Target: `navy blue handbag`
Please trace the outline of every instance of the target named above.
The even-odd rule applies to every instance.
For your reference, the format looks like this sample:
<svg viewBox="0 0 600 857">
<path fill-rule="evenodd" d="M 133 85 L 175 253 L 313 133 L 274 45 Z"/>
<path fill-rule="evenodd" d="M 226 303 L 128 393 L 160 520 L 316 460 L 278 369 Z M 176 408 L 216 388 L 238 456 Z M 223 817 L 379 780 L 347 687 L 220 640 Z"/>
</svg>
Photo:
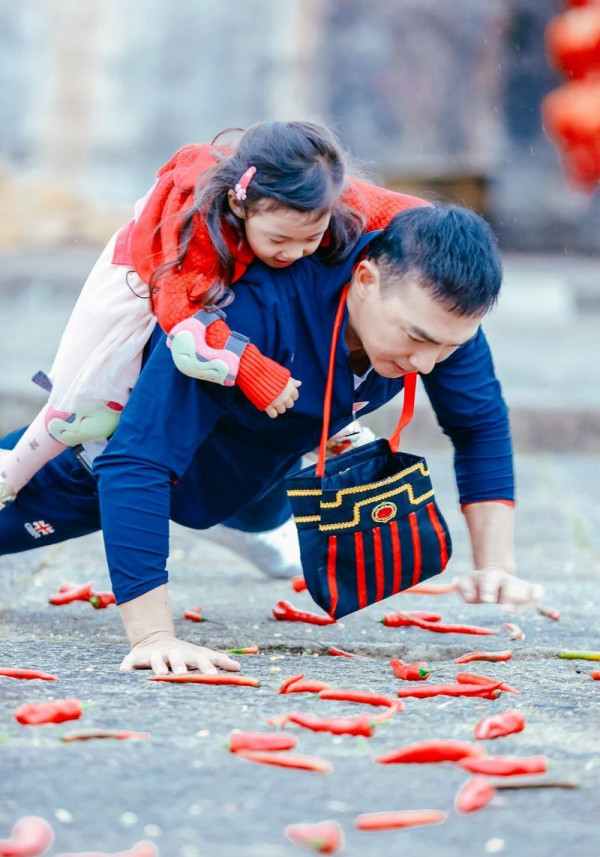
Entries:
<svg viewBox="0 0 600 857">
<path fill-rule="evenodd" d="M 436 503 L 425 458 L 398 451 L 401 431 L 412 418 L 417 375 L 405 375 L 404 402 L 399 423 L 390 440 L 380 439 L 330 459 L 326 459 L 336 349 L 348 286 L 345 287 L 335 319 L 325 397 L 323 425 L 318 462 L 288 478 L 287 489 L 298 531 L 303 569 L 308 589 L 314 601 L 332 617 L 337 619 L 409 588 L 443 571 L 451 554 L 451 540 L 446 523 Z"/>
</svg>

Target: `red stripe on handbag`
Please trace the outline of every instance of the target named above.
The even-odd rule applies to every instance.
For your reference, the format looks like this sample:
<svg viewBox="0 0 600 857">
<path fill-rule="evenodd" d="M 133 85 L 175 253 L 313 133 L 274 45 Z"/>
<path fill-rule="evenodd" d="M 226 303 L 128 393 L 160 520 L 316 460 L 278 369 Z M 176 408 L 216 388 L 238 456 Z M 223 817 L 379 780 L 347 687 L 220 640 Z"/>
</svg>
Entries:
<svg viewBox="0 0 600 857">
<path fill-rule="evenodd" d="M 384 589 L 385 585 L 383 552 L 382 548 L 381 531 L 379 527 L 372 529 L 375 566 L 376 588 L 376 601 L 382 600 L 384 596 Z"/>
<path fill-rule="evenodd" d="M 393 581 L 392 592 L 396 593 L 400 591 L 402 570 L 401 551 L 398 524 L 395 520 L 390 523 L 390 530 L 393 561 Z"/>
<path fill-rule="evenodd" d="M 361 609 L 367 606 L 367 598 L 366 581 L 364 557 L 363 538 L 362 532 L 356 530 L 354 537 L 356 564 L 357 578 L 357 591 L 359 608 Z"/>
<path fill-rule="evenodd" d="M 336 575 L 337 536 L 331 535 L 328 540 L 328 557 L 327 578 L 330 596 L 330 604 L 329 613 L 333 616 L 337 607 L 338 599 L 338 591 Z"/>
<path fill-rule="evenodd" d="M 411 586 L 415 586 L 419 582 L 421 573 L 422 562 L 421 545 L 418 524 L 416 513 L 411 512 L 408 517 L 411 531 L 413 550 L 413 578 Z"/>
<path fill-rule="evenodd" d="M 439 541 L 440 549 L 440 558 L 441 570 L 444 570 L 448 562 L 448 556 L 446 536 L 444 531 L 439 521 L 436 511 L 434 502 L 427 504 L 427 510 L 431 523 Z"/>
</svg>

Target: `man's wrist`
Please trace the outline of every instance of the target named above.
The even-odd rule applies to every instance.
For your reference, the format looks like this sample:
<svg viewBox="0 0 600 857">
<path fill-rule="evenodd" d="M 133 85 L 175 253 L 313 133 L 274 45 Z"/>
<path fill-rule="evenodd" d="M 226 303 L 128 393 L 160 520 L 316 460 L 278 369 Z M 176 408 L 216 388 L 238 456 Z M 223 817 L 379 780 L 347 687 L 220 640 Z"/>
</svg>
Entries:
<svg viewBox="0 0 600 857">
<path fill-rule="evenodd" d="M 169 636 L 175 636 L 171 609 L 168 594 L 167 584 L 163 584 L 137 597 L 119 605 L 120 613 L 131 647 Z"/>
<path fill-rule="evenodd" d="M 514 576 L 516 575 L 516 566 L 514 562 L 507 562 L 501 563 L 485 563 L 478 566 L 476 570 L 483 573 L 488 573 L 492 574 L 497 573 L 502 573 Z"/>
<path fill-rule="evenodd" d="M 470 535 L 474 565 L 477 570 L 499 571 L 515 575 L 516 570 L 514 546 L 514 508 L 508 505 L 484 501 L 467 505 L 463 509 Z"/>
</svg>

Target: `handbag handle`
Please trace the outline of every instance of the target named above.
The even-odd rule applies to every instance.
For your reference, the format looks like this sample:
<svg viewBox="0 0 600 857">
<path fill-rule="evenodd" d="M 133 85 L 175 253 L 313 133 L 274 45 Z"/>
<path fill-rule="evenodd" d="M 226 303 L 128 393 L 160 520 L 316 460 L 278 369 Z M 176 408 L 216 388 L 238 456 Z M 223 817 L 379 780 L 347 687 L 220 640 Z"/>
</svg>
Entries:
<svg viewBox="0 0 600 857">
<path fill-rule="evenodd" d="M 317 466 L 315 472 L 316 476 L 322 478 L 325 472 L 325 464 L 331 413 L 331 404 L 333 389 L 336 349 L 342 321 L 343 313 L 350 284 L 348 282 L 343 289 L 334 322 L 328 369 L 328 374 L 325 392 L 323 412 L 323 422 Z M 388 441 L 393 452 L 397 452 L 400 444 L 401 432 L 411 420 L 414 412 L 417 373 L 408 373 L 404 379 L 404 395 L 403 406 L 398 425 Z"/>
</svg>

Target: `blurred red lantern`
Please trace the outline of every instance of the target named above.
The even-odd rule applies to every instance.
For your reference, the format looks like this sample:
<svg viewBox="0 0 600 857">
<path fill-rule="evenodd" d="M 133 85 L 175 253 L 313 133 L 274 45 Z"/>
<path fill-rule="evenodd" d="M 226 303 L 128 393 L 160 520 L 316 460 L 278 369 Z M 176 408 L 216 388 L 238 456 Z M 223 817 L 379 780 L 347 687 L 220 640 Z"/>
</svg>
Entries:
<svg viewBox="0 0 600 857">
<path fill-rule="evenodd" d="M 563 4 L 567 7 L 573 8 L 576 7 L 582 7 L 587 6 L 600 5 L 600 0 L 563 0 Z"/>
<path fill-rule="evenodd" d="M 600 78 L 591 78 L 584 80 L 572 81 L 549 93 L 545 98 L 542 105 L 542 113 L 545 130 L 560 147 L 565 171 L 572 182 L 582 189 L 590 192 L 597 188 L 600 180 Z"/>
<path fill-rule="evenodd" d="M 549 61 L 554 68 L 568 77 L 581 78 L 590 74 L 600 74 L 600 2 L 585 7 L 572 9 L 552 19 L 548 24 L 545 32 L 547 53 Z"/>
</svg>

